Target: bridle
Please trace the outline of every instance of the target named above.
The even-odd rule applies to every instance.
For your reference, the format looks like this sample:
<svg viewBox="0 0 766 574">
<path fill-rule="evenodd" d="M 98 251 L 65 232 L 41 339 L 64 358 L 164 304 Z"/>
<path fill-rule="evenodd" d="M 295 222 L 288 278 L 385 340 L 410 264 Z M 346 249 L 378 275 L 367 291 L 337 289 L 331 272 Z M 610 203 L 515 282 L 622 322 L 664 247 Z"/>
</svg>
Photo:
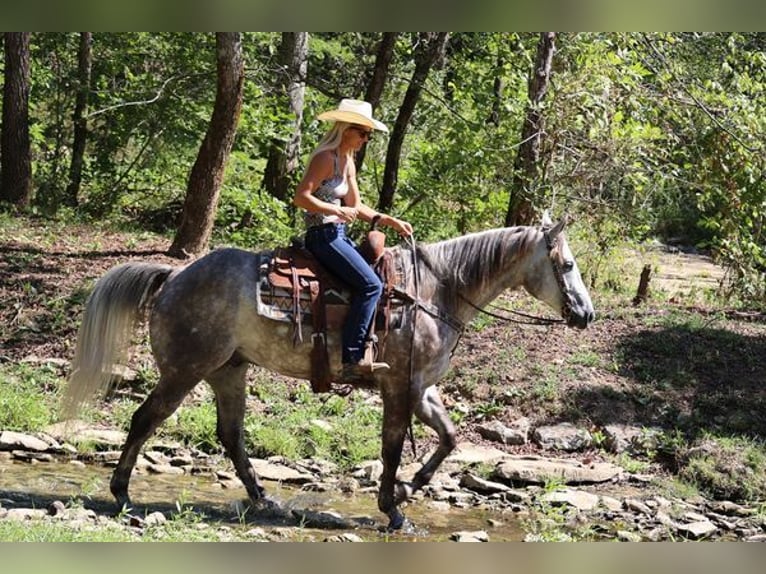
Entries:
<svg viewBox="0 0 766 574">
<path fill-rule="evenodd" d="M 495 313 L 477 305 L 460 292 L 458 297 L 479 312 L 487 316 L 509 323 L 533 325 L 549 325 L 563 323 L 568 321 L 572 312 L 572 303 L 568 288 L 564 279 L 564 272 L 554 253 L 558 245 L 558 234 L 555 238 L 550 236 L 551 226 L 542 226 L 541 230 L 543 234 L 549 259 L 554 272 L 554 276 L 564 300 L 561 311 L 562 319 L 539 316 L 517 311 L 492 304 L 487 305 L 516 317 L 511 317 L 506 314 Z M 436 306 L 421 300 L 419 294 L 419 283 L 417 269 L 416 249 L 414 236 L 407 239 L 410 244 L 413 258 L 415 293 L 414 297 L 402 292 L 396 293 L 406 299 L 410 303 L 446 324 L 461 335 L 465 327 L 464 322 Z"/>
<path fill-rule="evenodd" d="M 489 306 L 525 319 L 523 320 L 492 312 L 475 304 L 463 295 L 459 294 L 460 298 L 473 308 L 483 314 L 509 323 L 535 325 L 547 325 L 567 322 L 572 312 L 571 295 L 564 279 L 564 273 L 554 253 L 558 245 L 558 235 L 552 238 L 550 234 L 551 226 L 545 226 L 541 228 L 544 237 L 548 256 L 554 272 L 554 276 L 564 299 L 561 311 L 562 319 L 543 317 L 504 308 L 493 304 Z"/>
</svg>

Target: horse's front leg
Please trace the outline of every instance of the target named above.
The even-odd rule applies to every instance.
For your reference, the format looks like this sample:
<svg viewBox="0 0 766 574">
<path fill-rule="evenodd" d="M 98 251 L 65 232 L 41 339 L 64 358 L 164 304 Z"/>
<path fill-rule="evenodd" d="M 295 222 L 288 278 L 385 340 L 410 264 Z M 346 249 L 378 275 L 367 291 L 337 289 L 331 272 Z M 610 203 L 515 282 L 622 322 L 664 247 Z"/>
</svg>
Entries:
<svg viewBox="0 0 766 574">
<path fill-rule="evenodd" d="M 439 438 L 439 444 L 437 449 L 415 475 L 411 484 L 401 484 L 397 489 L 396 504 L 401 503 L 418 490 L 430 482 L 434 474 L 444 460 L 454 449 L 456 445 L 456 432 L 435 386 L 427 388 L 415 405 L 415 414 L 420 421 L 436 431 Z"/>
<path fill-rule="evenodd" d="M 382 449 L 383 470 L 378 498 L 378 508 L 389 517 L 388 530 L 400 530 L 406 521 L 398 506 L 401 500 L 397 501 L 400 496 L 395 496 L 396 475 L 401 459 L 403 444 L 410 417 L 410 413 L 406 393 L 392 394 L 382 392 L 384 405 L 383 414 Z"/>
</svg>

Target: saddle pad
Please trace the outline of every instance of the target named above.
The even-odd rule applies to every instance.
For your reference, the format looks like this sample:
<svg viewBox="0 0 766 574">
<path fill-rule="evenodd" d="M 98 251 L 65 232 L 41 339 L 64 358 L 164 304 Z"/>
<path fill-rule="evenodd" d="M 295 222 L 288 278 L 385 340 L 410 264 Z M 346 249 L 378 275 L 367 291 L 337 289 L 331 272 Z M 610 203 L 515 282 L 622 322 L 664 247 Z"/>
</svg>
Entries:
<svg viewBox="0 0 766 574">
<path fill-rule="evenodd" d="M 273 283 L 273 270 L 272 263 L 274 252 L 270 251 L 260 252 L 258 275 L 256 279 L 256 308 L 259 315 L 281 322 L 294 323 L 293 316 L 293 291 L 290 282 L 283 286 L 278 282 L 277 287 Z M 341 286 L 340 282 L 334 281 L 332 285 L 324 289 L 324 299 L 326 307 L 326 320 L 328 328 L 332 329 L 341 327 L 346 316 L 351 297 L 351 293 L 348 289 Z M 310 295 L 308 290 L 301 290 L 299 300 L 301 311 L 302 323 L 311 325 L 312 321 L 312 315 Z M 402 313 L 391 313 L 392 329 L 401 326 Z M 403 302 L 397 302 L 392 306 L 400 307 Z M 378 318 L 381 318 L 382 313 L 378 313 Z"/>
<path fill-rule="evenodd" d="M 273 269 L 270 268 L 274 252 L 267 251 L 260 254 L 259 267 L 259 274 L 256 284 L 257 311 L 259 315 L 267 317 L 274 320 L 286 322 L 293 322 L 293 291 L 289 280 L 284 287 L 279 281 L 275 287 L 270 279 L 270 272 L 273 278 Z M 348 306 L 350 299 L 350 291 L 334 288 L 325 289 L 325 300 L 328 305 L 335 305 Z M 310 295 L 307 290 L 301 290 L 299 300 L 303 322 L 311 324 L 311 306 Z"/>
</svg>

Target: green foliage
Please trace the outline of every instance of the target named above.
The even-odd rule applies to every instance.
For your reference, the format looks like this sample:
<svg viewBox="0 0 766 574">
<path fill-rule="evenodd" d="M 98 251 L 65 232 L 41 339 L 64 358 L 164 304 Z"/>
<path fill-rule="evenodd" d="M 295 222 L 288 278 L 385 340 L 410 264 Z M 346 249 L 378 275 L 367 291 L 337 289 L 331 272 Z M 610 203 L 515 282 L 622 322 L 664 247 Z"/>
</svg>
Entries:
<svg viewBox="0 0 766 574">
<path fill-rule="evenodd" d="M 40 431 L 53 422 L 56 411 L 56 400 L 60 380 L 54 369 L 48 366 L 33 366 L 21 363 L 16 365 L 10 364 L 0 365 L 0 429 L 27 432 Z"/>
<path fill-rule="evenodd" d="M 764 221 L 766 206 L 763 144 L 766 127 L 766 60 L 762 33 L 563 33 L 557 35 L 552 81 L 539 107 L 544 129 L 536 188 L 529 190 L 535 209 L 550 208 L 575 215 L 581 223 L 585 258 L 580 264 L 590 286 L 617 292 L 626 262 L 618 260 L 614 250 L 625 242 L 656 238 L 709 248 L 728 270 L 724 293 L 738 306 L 766 305 Z M 176 230 L 190 170 L 209 121 L 215 94 L 215 36 L 211 33 L 95 33 L 86 151 L 80 207 L 65 215 L 123 222 L 167 234 Z M 514 179 L 514 165 L 528 103 L 528 81 L 538 40 L 537 33 L 453 33 L 443 60 L 430 74 L 411 122 L 406 128 L 396 179 L 393 213 L 411 220 L 419 240 L 427 242 L 502 224 Z M 275 78 L 280 33 L 249 33 L 242 36 L 247 72 L 244 105 L 217 212 L 214 242 L 247 246 L 284 244 L 300 227 L 292 206 L 260 192 L 268 149 L 291 136 L 291 120 Z M 36 193 L 31 211 L 48 215 L 60 209 L 71 159 L 72 115 L 77 77 L 78 33 L 39 33 L 32 36 L 32 95 L 30 121 Z M 339 96 L 363 97 L 375 58 L 379 33 L 311 33 L 302 140 L 304 158 L 327 126 L 315 120 L 317 113 L 335 104 Z M 414 65 L 415 33 L 399 33 L 378 116 L 393 127 Z M 359 178 L 365 202 L 374 205 L 381 186 L 387 141 L 381 137 L 369 147 Z"/>
<path fill-rule="evenodd" d="M 717 499 L 747 502 L 762 500 L 766 497 L 766 450 L 762 442 L 744 438 L 706 437 L 697 445 L 687 449 L 685 459 L 679 472 L 679 478 L 696 485 L 700 490 Z"/>
<path fill-rule="evenodd" d="M 255 456 L 265 457 L 275 455 L 280 455 L 295 459 L 315 456 L 333 461 L 343 469 L 351 468 L 362 461 L 377 458 L 379 451 L 380 432 L 382 421 L 380 408 L 373 407 L 366 403 L 361 395 L 356 393 L 344 398 L 336 396 L 324 397 L 313 394 L 307 386 L 303 385 L 291 391 L 281 383 L 269 379 L 257 383 L 255 392 L 265 405 L 265 412 L 256 414 L 248 413 L 245 420 L 247 449 Z"/>
</svg>

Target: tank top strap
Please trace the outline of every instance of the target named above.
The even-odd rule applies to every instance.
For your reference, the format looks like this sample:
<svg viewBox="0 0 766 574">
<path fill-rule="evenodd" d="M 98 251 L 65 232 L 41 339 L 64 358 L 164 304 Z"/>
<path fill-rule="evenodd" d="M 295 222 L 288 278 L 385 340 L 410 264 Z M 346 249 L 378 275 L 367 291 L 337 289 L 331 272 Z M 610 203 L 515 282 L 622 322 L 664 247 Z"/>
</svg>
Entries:
<svg viewBox="0 0 766 574">
<path fill-rule="evenodd" d="M 334 163 L 334 177 L 341 177 L 340 168 L 340 161 L 337 149 L 335 149 L 334 151 L 333 149 Z"/>
</svg>

